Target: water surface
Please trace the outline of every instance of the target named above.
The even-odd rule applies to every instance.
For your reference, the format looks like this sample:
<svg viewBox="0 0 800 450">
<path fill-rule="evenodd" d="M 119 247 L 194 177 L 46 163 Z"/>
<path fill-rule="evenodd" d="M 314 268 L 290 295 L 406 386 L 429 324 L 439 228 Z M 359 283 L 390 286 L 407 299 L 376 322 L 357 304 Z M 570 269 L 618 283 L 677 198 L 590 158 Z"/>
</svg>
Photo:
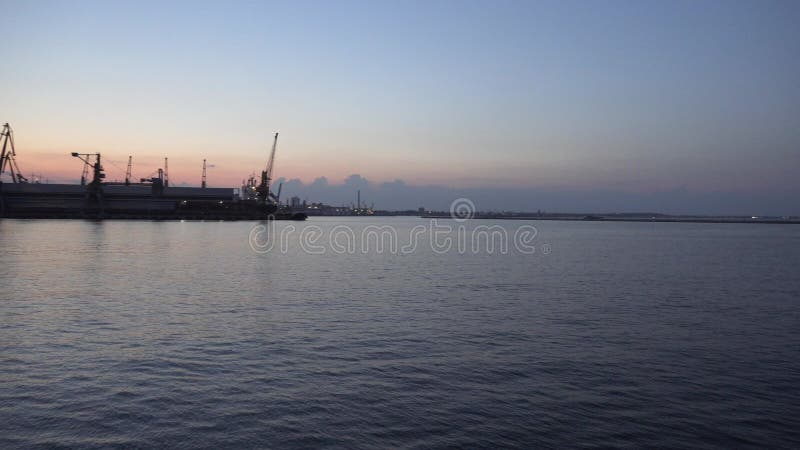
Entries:
<svg viewBox="0 0 800 450">
<path fill-rule="evenodd" d="M 247 240 L 254 223 L 1 220 L 0 233 L 0 447 L 184 447 L 375 448 L 587 446 L 799 447 L 800 439 L 800 226 L 776 225 L 497 221 L 510 232 L 525 224 L 538 227 L 536 254 L 438 253 L 422 244 L 413 253 L 308 254 L 291 238 L 285 251 L 253 252 Z M 313 218 L 304 224 L 280 223 L 276 227 L 317 225 L 325 232 L 342 223 L 358 231 L 368 224 L 392 225 L 405 237 L 422 219 Z"/>
</svg>

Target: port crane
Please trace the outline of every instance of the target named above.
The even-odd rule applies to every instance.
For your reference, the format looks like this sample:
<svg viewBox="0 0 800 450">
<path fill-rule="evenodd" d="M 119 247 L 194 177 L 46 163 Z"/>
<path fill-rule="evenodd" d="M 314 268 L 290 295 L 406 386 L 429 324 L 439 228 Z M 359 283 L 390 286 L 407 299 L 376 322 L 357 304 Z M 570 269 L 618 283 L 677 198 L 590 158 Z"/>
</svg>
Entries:
<svg viewBox="0 0 800 450">
<path fill-rule="evenodd" d="M 3 139 L 2 150 L 0 153 L 0 176 L 8 170 L 10 174 L 13 183 L 27 183 L 28 179 L 22 175 L 15 159 L 16 155 L 13 137 L 13 131 L 9 124 L 10 123 L 5 123 L 2 131 L 0 134 L 0 139 Z"/>
<path fill-rule="evenodd" d="M 101 164 L 101 157 L 100 153 L 89 154 L 82 154 L 72 151 L 71 156 L 76 157 L 83 161 L 84 163 L 83 171 L 81 179 L 81 185 L 87 185 L 89 167 L 93 170 L 92 180 L 89 184 L 89 186 L 98 187 L 102 182 L 106 175 L 103 171 L 103 168 Z"/>
<path fill-rule="evenodd" d="M 132 170 L 132 156 L 129 156 L 128 161 L 125 178 L 125 185 L 127 186 L 131 184 Z"/>
<path fill-rule="evenodd" d="M 265 169 L 261 174 L 261 180 L 259 185 L 256 189 L 259 200 L 266 203 L 278 203 L 279 201 L 281 185 L 279 188 L 277 195 L 272 193 L 270 190 L 270 183 L 272 180 L 272 175 L 274 168 L 274 163 L 278 137 L 277 131 L 274 136 L 274 139 L 270 155 Z"/>
</svg>

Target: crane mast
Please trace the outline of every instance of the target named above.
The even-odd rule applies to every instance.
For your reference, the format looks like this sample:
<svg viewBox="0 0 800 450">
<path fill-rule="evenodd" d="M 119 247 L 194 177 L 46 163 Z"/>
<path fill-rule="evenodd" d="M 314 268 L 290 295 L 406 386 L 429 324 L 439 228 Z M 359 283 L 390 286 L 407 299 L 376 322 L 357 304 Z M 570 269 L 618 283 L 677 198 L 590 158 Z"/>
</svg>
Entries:
<svg viewBox="0 0 800 450">
<path fill-rule="evenodd" d="M 88 174 L 89 170 L 89 164 L 91 164 L 87 161 L 84 161 L 84 165 L 82 170 L 81 181 L 81 186 L 85 186 L 87 183 Z"/>
<path fill-rule="evenodd" d="M 204 159 L 203 162 L 202 173 L 201 188 L 206 188 L 207 184 L 207 176 L 206 159 Z"/>
<path fill-rule="evenodd" d="M 125 180 L 125 186 L 130 185 L 130 182 L 132 174 L 131 175 L 132 169 L 132 156 L 129 156 L 126 173 Z"/>
<path fill-rule="evenodd" d="M 168 163 L 168 158 L 166 157 L 165 157 L 163 174 L 164 172 L 163 179 L 164 187 L 169 187 Z"/>
</svg>

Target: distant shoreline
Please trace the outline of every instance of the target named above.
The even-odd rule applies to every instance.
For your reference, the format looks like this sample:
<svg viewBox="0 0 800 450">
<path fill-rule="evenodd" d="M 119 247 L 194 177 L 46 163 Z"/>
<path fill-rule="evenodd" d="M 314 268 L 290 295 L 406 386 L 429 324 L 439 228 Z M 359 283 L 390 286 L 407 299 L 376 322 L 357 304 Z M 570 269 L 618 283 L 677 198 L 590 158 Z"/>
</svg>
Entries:
<svg viewBox="0 0 800 450">
<path fill-rule="evenodd" d="M 611 222 L 641 222 L 664 223 L 712 223 L 749 224 L 787 224 L 800 225 L 800 218 L 756 218 L 734 217 L 687 217 L 673 216 L 641 217 L 597 215 L 592 214 L 588 215 L 514 215 L 492 214 L 476 214 L 471 219 L 519 220 L 562 221 Z M 426 214 L 419 217 L 434 219 L 454 219 L 450 214 Z"/>
</svg>

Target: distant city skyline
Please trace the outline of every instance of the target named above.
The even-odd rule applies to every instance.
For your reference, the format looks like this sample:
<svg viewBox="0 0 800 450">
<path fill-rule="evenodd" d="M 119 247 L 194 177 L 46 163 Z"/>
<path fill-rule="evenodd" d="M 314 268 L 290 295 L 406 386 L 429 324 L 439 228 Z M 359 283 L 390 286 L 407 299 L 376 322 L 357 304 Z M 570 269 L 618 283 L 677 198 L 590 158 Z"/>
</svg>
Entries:
<svg viewBox="0 0 800 450">
<path fill-rule="evenodd" d="M 335 202 L 353 189 L 353 173 L 377 206 L 388 208 L 443 207 L 451 196 L 472 196 L 481 210 L 644 211 L 679 213 L 799 215 L 800 149 L 800 3 L 789 1 L 751 2 L 714 1 L 510 2 L 343 2 L 339 3 L 99 2 L 0 2 L 4 12 L 4 49 L 0 119 L 15 128 L 19 163 L 25 174 L 38 173 L 53 181 L 77 181 L 82 165 L 68 155 L 71 151 L 102 152 L 109 179 L 122 179 L 128 155 L 134 155 L 134 177 L 151 175 L 169 156 L 171 181 L 199 186 L 203 158 L 209 161 L 209 185 L 237 187 L 243 178 L 264 168 L 273 131 L 280 132 L 275 175 L 287 180 L 284 194 L 319 195 L 315 200 Z"/>
</svg>

